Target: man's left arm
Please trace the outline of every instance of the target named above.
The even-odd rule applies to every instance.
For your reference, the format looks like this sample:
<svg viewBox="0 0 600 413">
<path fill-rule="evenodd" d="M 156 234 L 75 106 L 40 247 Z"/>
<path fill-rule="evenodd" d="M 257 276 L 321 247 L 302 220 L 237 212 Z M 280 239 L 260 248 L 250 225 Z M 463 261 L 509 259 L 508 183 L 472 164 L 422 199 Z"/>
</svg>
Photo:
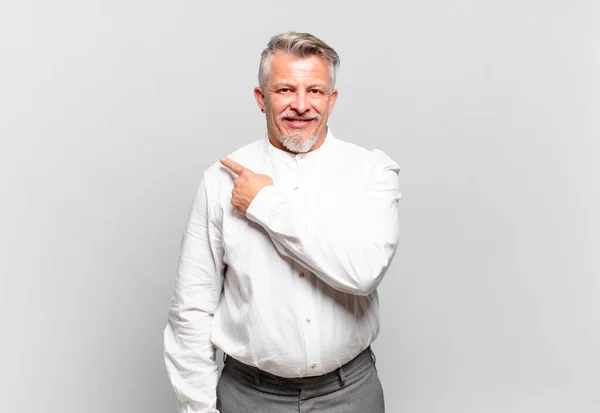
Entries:
<svg viewBox="0 0 600 413">
<path fill-rule="evenodd" d="M 398 204 L 400 196 L 398 178 L 399 168 L 397 164 L 381 151 L 376 151 L 377 159 L 371 171 L 366 188 L 354 205 L 340 205 L 338 212 L 332 216 L 311 216 L 305 211 L 295 206 L 276 186 L 268 185 L 261 189 L 251 201 L 246 212 L 247 217 L 261 225 L 268 233 L 279 252 L 293 259 L 312 271 L 327 284 L 341 291 L 357 295 L 368 295 L 376 289 L 390 264 L 398 244 L 399 229 L 398 214 Z"/>
</svg>

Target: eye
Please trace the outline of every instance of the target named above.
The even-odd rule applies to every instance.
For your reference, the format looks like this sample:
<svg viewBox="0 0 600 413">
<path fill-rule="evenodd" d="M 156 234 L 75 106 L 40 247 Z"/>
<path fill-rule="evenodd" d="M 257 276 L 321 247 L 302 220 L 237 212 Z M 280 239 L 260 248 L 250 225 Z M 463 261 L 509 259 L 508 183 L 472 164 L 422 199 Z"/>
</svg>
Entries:
<svg viewBox="0 0 600 413">
<path fill-rule="evenodd" d="M 285 94 L 292 92 L 290 88 L 280 88 L 279 90 L 278 88 L 278 93 Z"/>
<path fill-rule="evenodd" d="M 314 88 L 309 90 L 309 93 L 317 95 L 315 94 L 322 94 L 322 91 L 319 89 L 314 89 Z"/>
</svg>

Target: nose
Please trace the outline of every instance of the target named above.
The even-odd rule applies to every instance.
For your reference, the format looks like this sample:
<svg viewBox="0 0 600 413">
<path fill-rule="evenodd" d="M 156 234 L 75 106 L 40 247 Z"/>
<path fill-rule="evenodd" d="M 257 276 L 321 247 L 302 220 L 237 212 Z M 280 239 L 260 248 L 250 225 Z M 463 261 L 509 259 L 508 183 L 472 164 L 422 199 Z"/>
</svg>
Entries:
<svg viewBox="0 0 600 413">
<path fill-rule="evenodd" d="M 302 114 L 308 110 L 308 102 L 306 93 L 302 90 L 298 90 L 295 94 L 290 106 L 294 110 L 300 114 Z"/>
</svg>

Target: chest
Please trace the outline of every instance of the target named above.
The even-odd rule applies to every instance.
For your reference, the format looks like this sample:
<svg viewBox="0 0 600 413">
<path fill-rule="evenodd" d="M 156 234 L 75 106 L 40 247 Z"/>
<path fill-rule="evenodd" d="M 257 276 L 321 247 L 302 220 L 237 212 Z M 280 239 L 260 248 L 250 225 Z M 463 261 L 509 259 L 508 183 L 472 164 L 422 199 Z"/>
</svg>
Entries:
<svg viewBox="0 0 600 413">
<path fill-rule="evenodd" d="M 302 225 L 326 220 L 335 216 L 344 210 L 356 205 L 365 189 L 366 181 L 363 174 L 357 169 L 347 165 L 327 168 L 291 167 L 287 165 L 274 165 L 255 172 L 267 174 L 273 178 L 274 186 L 281 192 L 292 207 L 287 209 L 285 218 L 295 225 Z M 222 193 L 221 202 L 222 214 L 222 235 L 227 257 L 233 261 L 239 256 L 245 261 L 259 259 L 276 259 L 277 254 L 266 230 L 258 224 L 251 221 L 235 209 L 231 204 L 231 188 L 226 188 Z"/>
</svg>

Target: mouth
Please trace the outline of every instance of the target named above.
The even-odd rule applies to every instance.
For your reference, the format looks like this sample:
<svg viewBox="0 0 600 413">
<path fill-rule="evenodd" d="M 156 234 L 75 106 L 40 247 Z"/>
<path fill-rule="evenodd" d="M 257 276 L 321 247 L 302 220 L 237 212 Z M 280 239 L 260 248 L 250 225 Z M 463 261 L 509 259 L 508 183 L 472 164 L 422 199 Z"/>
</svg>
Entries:
<svg viewBox="0 0 600 413">
<path fill-rule="evenodd" d="M 291 127 L 295 129 L 301 129 L 305 128 L 311 124 L 315 119 L 313 118 L 308 119 L 306 118 L 302 118 L 284 117 L 283 120 Z"/>
</svg>

